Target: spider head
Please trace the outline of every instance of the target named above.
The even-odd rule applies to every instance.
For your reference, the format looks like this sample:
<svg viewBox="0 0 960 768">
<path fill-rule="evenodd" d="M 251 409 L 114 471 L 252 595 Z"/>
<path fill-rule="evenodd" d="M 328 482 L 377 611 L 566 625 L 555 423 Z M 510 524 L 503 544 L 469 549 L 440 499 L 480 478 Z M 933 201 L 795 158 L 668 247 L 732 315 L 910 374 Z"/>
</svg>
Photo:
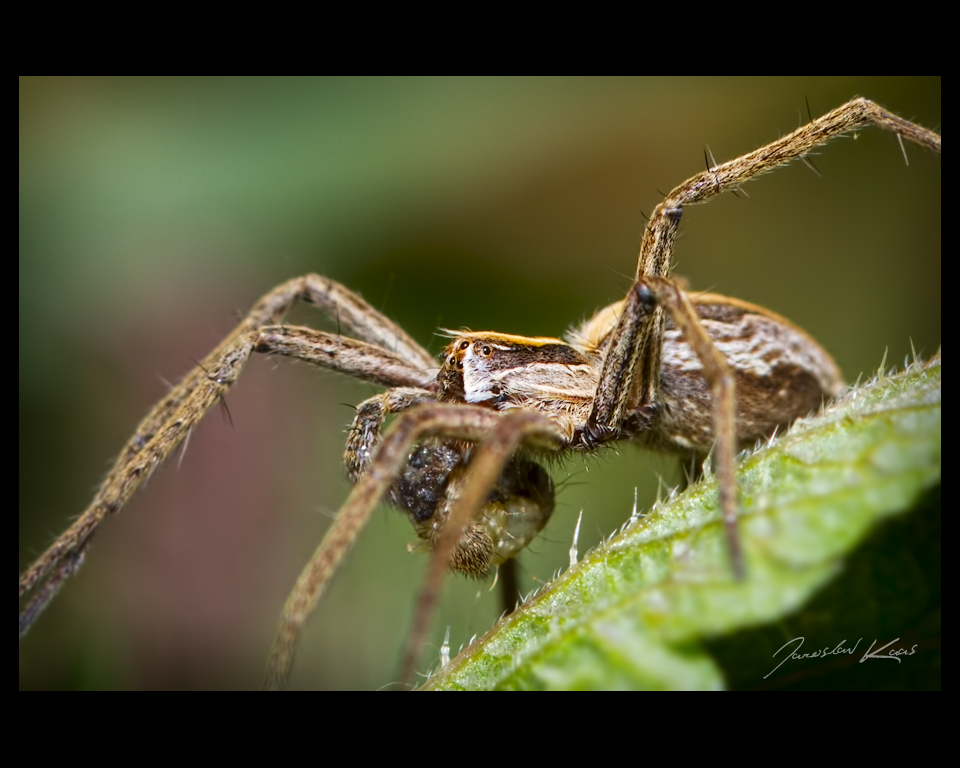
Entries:
<svg viewBox="0 0 960 768">
<path fill-rule="evenodd" d="M 552 411 L 558 403 L 566 404 L 591 397 L 597 383 L 597 372 L 593 364 L 575 348 L 559 339 L 546 337 L 527 337 L 490 332 L 460 332 L 447 347 L 438 380 L 439 399 L 488 406 L 498 410 L 520 406 Z"/>
</svg>

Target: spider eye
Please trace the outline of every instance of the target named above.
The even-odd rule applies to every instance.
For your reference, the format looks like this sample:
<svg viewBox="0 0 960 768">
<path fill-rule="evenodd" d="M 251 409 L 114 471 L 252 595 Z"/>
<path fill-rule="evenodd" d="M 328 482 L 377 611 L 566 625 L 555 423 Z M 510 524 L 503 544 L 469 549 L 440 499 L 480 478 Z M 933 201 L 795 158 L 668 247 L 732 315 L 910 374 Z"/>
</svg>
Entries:
<svg viewBox="0 0 960 768">
<path fill-rule="evenodd" d="M 483 356 L 490 356 L 492 352 L 491 347 L 487 345 L 483 345 L 481 352 Z"/>
<path fill-rule="evenodd" d="M 448 364 L 453 367 L 456 363 L 456 357 L 453 355 L 451 355 L 448 360 Z"/>
<path fill-rule="evenodd" d="M 469 345 L 469 341 L 462 341 L 459 345 L 459 349 L 462 351 L 467 349 Z"/>
</svg>

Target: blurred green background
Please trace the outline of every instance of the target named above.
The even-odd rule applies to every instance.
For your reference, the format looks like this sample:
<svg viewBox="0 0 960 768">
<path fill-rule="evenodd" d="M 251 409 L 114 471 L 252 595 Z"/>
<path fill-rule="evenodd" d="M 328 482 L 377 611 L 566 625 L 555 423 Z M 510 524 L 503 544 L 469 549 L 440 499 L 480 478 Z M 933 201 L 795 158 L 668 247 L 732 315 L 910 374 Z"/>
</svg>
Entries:
<svg viewBox="0 0 960 768">
<path fill-rule="evenodd" d="M 622 295 L 630 283 L 645 213 L 672 187 L 703 168 L 706 144 L 722 162 L 788 132 L 806 120 L 805 97 L 815 117 L 858 94 L 933 129 L 941 120 L 941 78 L 614 79 L 21 79 L 19 83 L 19 562 L 20 572 L 86 505 L 113 458 L 149 406 L 228 331 L 259 295 L 286 278 L 313 271 L 338 279 L 395 319 L 434 353 L 442 348 L 437 326 L 554 336 Z M 255 359 L 228 399 L 233 425 L 216 411 L 193 434 L 185 454 L 163 467 L 127 509 L 103 527 L 85 565 L 20 645 L 20 688 L 256 687 L 283 599 L 348 491 L 339 461 L 352 405 L 377 391 L 370 385 L 284 361 Z M 940 158 L 908 145 L 908 167 L 893 136 L 871 129 L 818 150 L 818 176 L 799 163 L 748 185 L 749 198 L 728 195 L 684 213 L 676 270 L 692 285 L 762 304 L 804 326 L 833 354 L 850 382 L 918 351 L 930 355 L 940 343 Z M 377 688 L 392 682 L 426 560 L 405 550 L 413 535 L 403 515 L 386 508 L 375 516 L 308 628 L 291 681 L 296 687 Z M 636 485 L 643 505 L 655 496 L 659 477 L 676 482 L 674 461 L 625 446 L 598 456 L 564 461 L 553 469 L 561 489 L 554 521 L 522 558 L 523 582 L 530 588 L 564 565 L 577 513 L 582 509 L 581 552 L 617 527 L 629 514 Z M 435 653 L 449 622 L 453 649 L 490 626 L 500 609 L 487 584 L 450 578 L 433 634 Z M 295 320 L 330 327 L 303 309 Z"/>
</svg>

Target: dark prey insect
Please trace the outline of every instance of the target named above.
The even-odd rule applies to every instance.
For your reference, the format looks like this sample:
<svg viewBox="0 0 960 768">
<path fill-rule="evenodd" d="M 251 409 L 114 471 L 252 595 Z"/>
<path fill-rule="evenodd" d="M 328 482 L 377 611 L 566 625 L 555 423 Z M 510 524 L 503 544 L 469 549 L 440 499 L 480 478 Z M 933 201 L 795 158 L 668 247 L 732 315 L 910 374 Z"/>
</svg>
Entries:
<svg viewBox="0 0 960 768">
<path fill-rule="evenodd" d="M 397 325 L 339 283 L 313 274 L 284 283 L 261 298 L 238 327 L 157 405 L 140 424 L 88 508 L 20 578 L 21 637 L 81 562 L 97 526 L 110 514 L 116 513 L 235 381 L 253 352 L 290 356 L 385 386 L 387 390 L 359 404 L 343 456 L 354 488 L 285 604 L 267 670 L 266 685 L 280 687 L 289 673 L 301 628 L 345 555 L 382 497 L 404 511 L 433 552 L 404 663 L 405 679 L 415 665 L 445 570 L 483 576 L 524 548 L 544 526 L 554 507 L 554 485 L 537 457 L 591 451 L 620 440 L 631 440 L 701 463 L 713 449 L 732 576 L 750 578 L 737 535 L 734 457 L 737 449 L 785 427 L 840 392 L 842 377 L 831 357 L 805 332 L 767 309 L 716 294 L 688 292 L 671 274 L 673 247 L 684 206 L 705 201 L 806 153 L 831 138 L 874 124 L 939 153 L 940 136 L 857 98 L 756 151 L 711 167 L 675 188 L 653 211 L 642 239 L 634 282 L 623 299 L 603 309 L 562 340 L 487 332 L 454 332 L 439 364 Z M 296 300 L 314 304 L 336 320 L 345 335 L 279 324 Z"/>
</svg>

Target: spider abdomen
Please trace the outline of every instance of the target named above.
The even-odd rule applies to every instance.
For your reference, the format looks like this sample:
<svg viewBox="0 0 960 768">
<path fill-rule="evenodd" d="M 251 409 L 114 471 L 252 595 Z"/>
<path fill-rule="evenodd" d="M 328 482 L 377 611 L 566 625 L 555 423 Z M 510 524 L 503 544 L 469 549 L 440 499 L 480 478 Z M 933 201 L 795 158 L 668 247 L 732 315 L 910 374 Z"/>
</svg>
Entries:
<svg viewBox="0 0 960 768">
<path fill-rule="evenodd" d="M 734 376 L 738 442 L 744 447 L 785 428 L 798 418 L 807 415 L 841 393 L 843 386 L 841 374 L 831 356 L 804 331 L 779 315 L 752 304 L 716 294 L 690 294 L 691 301 L 703 326 L 717 349 L 725 358 Z M 671 450 L 708 452 L 714 440 L 713 416 L 714 400 L 699 359 L 669 316 L 665 320 L 659 386 L 659 403 L 653 428 L 646 438 L 653 446 Z"/>
</svg>

